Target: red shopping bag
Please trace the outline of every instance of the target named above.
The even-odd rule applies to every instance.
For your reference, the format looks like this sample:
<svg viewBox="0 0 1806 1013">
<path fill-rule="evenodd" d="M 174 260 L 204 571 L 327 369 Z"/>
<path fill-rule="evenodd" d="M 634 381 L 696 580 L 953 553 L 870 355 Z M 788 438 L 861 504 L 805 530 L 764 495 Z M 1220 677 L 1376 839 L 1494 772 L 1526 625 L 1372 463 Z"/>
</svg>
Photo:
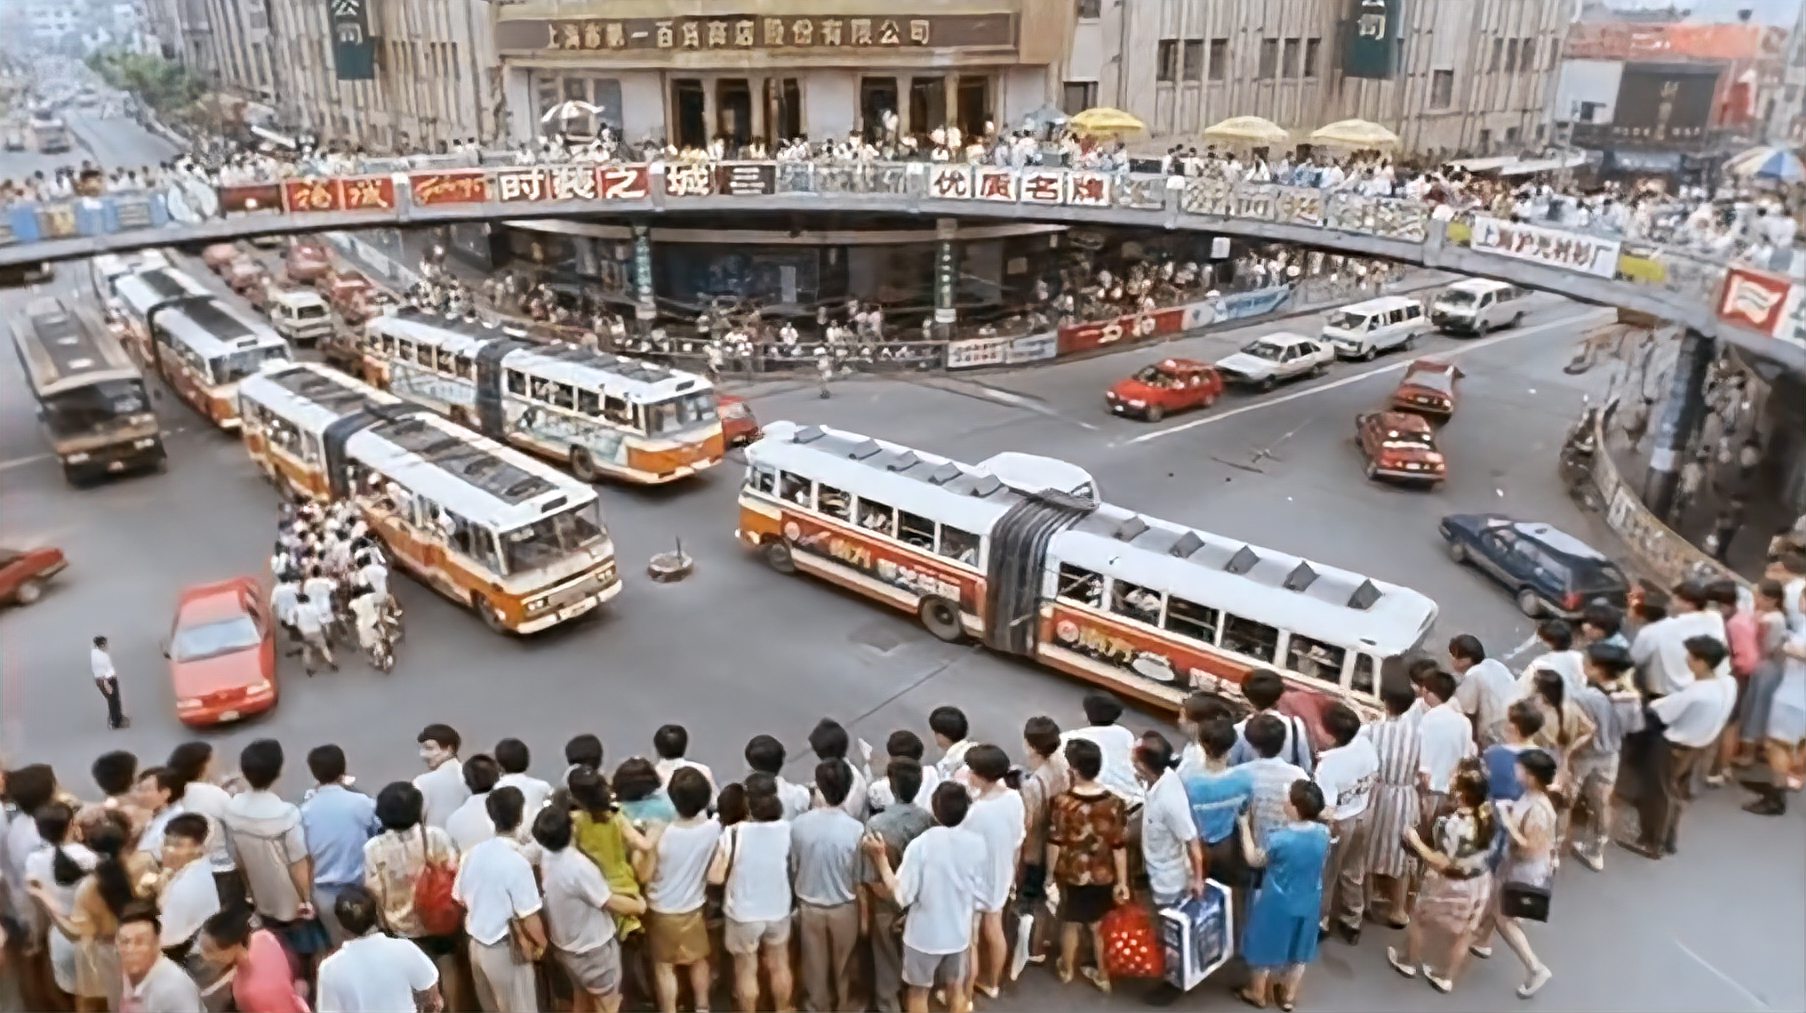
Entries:
<svg viewBox="0 0 1806 1013">
<path fill-rule="evenodd" d="M 1140 905 L 1128 904 L 1118 906 L 1105 915 L 1099 924 L 1105 947 L 1104 961 L 1109 978 L 1161 978 L 1164 972 L 1163 952 L 1153 919 L 1148 911 Z"/>
</svg>

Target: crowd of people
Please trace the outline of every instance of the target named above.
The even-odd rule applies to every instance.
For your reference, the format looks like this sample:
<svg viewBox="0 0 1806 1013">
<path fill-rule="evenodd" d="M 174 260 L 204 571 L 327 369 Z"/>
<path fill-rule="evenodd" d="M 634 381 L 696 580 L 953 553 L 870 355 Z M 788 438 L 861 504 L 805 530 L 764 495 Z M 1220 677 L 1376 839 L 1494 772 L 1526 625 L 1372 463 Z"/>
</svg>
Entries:
<svg viewBox="0 0 1806 1013">
<path fill-rule="evenodd" d="M 230 777 L 209 743 L 183 742 L 157 767 L 117 750 L 94 760 L 88 800 L 46 764 L 11 764 L 3 781 L 4 985 L 26 1009 L 268 1013 L 466 1009 L 493 1011 L 709 1008 L 719 990 L 739 1009 L 968 1009 L 976 997 L 996 1002 L 1031 964 L 1050 963 L 1055 981 L 1118 989 L 1123 932 L 1220 884 L 1238 913 L 1241 999 L 1290 1011 L 1325 939 L 1356 945 L 1371 923 L 1392 935 L 1384 963 L 1445 993 L 1501 939 L 1525 969 L 1518 996 L 1534 997 L 1556 973 L 1532 943 L 1566 859 L 1598 873 L 1611 841 L 1652 862 L 1678 854 L 1689 800 L 1735 776 L 1757 794 L 1749 813 L 1781 814 L 1806 773 L 1806 557 L 1775 558 L 1747 604 L 1737 585 L 1687 583 L 1643 596 L 1628 615 L 1602 601 L 1538 627 L 1544 651 L 1515 673 L 1465 633 L 1382 687 L 1378 719 L 1298 689 L 1272 670 L 1248 673 L 1236 699 L 1196 692 L 1183 704 L 1178 737 L 1126 728 L 1116 699 L 1093 692 L 1072 727 L 1044 714 L 1026 720 L 1018 742 L 976 742 L 960 709 L 936 707 L 924 728 L 891 731 L 880 754 L 830 718 L 809 732 L 810 778 L 788 781 L 786 746 L 767 733 L 746 741 L 743 776 L 730 780 L 691 758 L 687 729 L 669 724 L 611 769 L 597 735 L 570 738 L 557 765 L 539 764 L 516 737 L 474 753 L 454 728 L 430 723 L 416 736 L 424 772 L 364 794 L 337 743 L 310 748 L 304 788 L 274 739 L 246 744 Z M 1165 1005 L 1179 990 L 1156 982 L 1144 998 Z"/>
<path fill-rule="evenodd" d="M 271 613 L 286 634 L 291 655 L 300 655 L 305 673 L 312 677 L 318 665 L 339 669 L 333 649 L 334 643 L 353 643 L 380 669 L 386 670 L 396 640 L 400 638 L 400 612 L 388 589 L 389 572 L 384 550 L 358 514 L 355 504 L 347 498 L 323 507 L 310 500 L 285 504 L 270 562 L 272 582 Z"/>
</svg>

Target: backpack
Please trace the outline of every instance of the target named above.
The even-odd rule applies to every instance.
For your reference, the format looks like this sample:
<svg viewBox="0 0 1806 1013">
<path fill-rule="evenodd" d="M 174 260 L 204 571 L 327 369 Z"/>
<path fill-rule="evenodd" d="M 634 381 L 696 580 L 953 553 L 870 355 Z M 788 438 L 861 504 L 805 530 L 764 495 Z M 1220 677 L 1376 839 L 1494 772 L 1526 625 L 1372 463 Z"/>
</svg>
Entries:
<svg viewBox="0 0 1806 1013">
<path fill-rule="evenodd" d="M 456 899 L 454 891 L 456 868 L 453 863 L 432 860 L 424 826 L 419 826 L 423 850 L 423 866 L 413 882 L 413 909 L 422 927 L 428 935 L 445 936 L 456 934 L 462 925 L 465 909 Z"/>
</svg>

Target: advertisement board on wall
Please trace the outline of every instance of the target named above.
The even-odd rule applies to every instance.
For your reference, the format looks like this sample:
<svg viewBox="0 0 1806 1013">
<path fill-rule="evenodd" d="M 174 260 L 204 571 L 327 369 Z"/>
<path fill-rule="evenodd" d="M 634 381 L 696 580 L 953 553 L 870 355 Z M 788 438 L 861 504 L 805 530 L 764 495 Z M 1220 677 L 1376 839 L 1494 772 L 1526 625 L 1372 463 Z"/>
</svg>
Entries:
<svg viewBox="0 0 1806 1013">
<path fill-rule="evenodd" d="M 343 81 L 367 81 L 375 79 L 375 61 L 376 41 L 371 32 L 370 5 L 374 0 L 330 0 L 329 14 L 336 79 Z"/>
<path fill-rule="evenodd" d="M 1615 277 L 1621 249 L 1620 241 L 1509 221 L 1477 214 L 1473 219 L 1470 246 L 1477 251 L 1551 266 L 1609 279 Z"/>
<path fill-rule="evenodd" d="M 1343 72 L 1348 77 L 1375 79 L 1391 79 L 1398 73 L 1400 42 L 1402 38 L 1405 0 L 1349 0 L 1350 10 L 1344 51 Z"/>
</svg>

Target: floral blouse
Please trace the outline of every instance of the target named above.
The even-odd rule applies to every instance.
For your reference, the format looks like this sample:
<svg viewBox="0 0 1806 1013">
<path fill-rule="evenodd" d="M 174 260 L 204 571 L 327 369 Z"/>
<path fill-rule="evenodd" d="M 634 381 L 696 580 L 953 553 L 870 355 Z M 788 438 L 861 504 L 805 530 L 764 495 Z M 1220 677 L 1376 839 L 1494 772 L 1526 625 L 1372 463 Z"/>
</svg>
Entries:
<svg viewBox="0 0 1806 1013">
<path fill-rule="evenodd" d="M 1124 847 L 1127 831 L 1127 813 L 1123 801 L 1113 793 L 1099 789 L 1098 794 L 1088 795 L 1069 790 L 1055 797 L 1050 804 L 1048 824 L 1048 843 L 1061 849 L 1052 876 L 1061 885 L 1115 885 L 1114 850 Z"/>
</svg>

